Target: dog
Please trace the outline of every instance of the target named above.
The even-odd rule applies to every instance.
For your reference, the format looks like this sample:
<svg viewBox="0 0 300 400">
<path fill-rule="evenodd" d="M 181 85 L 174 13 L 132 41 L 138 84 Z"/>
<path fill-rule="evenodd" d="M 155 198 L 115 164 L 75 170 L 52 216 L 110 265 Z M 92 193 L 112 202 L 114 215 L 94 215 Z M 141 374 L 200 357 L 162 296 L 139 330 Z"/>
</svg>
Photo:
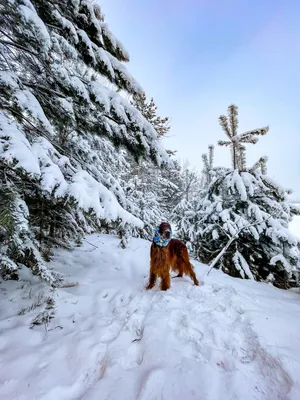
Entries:
<svg viewBox="0 0 300 400">
<path fill-rule="evenodd" d="M 149 282 L 146 288 L 147 290 L 153 288 L 156 282 L 158 276 L 161 278 L 161 283 L 160 288 L 165 291 L 169 289 L 171 284 L 170 275 L 170 268 L 179 274 L 174 277 L 181 277 L 185 274 L 190 276 L 194 283 L 197 287 L 199 284 L 192 265 L 189 260 L 188 250 L 185 244 L 181 240 L 175 239 L 171 239 L 171 227 L 169 223 L 164 222 L 160 224 L 157 232 L 157 236 L 153 239 L 150 252 L 150 271 Z M 154 239 L 158 238 L 158 240 Z"/>
</svg>

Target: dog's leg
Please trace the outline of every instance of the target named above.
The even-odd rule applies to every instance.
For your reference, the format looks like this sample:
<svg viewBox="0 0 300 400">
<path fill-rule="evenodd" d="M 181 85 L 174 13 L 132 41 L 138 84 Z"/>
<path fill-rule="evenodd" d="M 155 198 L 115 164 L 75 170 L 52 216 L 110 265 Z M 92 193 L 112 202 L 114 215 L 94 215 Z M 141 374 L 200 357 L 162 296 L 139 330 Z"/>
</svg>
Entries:
<svg viewBox="0 0 300 400">
<path fill-rule="evenodd" d="M 193 268 L 192 264 L 189 264 L 188 269 L 187 267 L 187 272 L 188 274 L 191 278 L 196 286 L 199 286 L 199 281 L 198 281 L 194 271 Z"/>
<path fill-rule="evenodd" d="M 183 276 L 183 271 L 182 267 L 178 261 L 177 259 L 176 262 L 175 262 L 173 267 L 171 267 L 172 271 L 179 273 L 176 276 L 172 276 L 172 280 L 174 278 L 179 278 Z"/>
<path fill-rule="evenodd" d="M 180 258 L 177 258 L 176 262 L 173 268 L 171 268 L 175 271 L 173 272 L 178 272 L 178 274 L 177 275 L 172 277 L 173 278 L 179 278 L 183 277 L 184 270 L 184 266 L 182 260 L 181 262 Z"/>
<path fill-rule="evenodd" d="M 168 271 L 168 273 L 162 276 L 161 279 L 162 279 L 161 282 L 161 290 L 167 291 L 170 287 L 170 275 Z"/>
<path fill-rule="evenodd" d="M 152 289 L 155 285 L 157 278 L 156 274 L 154 272 L 150 271 L 149 282 L 146 288 L 146 290 Z"/>
</svg>

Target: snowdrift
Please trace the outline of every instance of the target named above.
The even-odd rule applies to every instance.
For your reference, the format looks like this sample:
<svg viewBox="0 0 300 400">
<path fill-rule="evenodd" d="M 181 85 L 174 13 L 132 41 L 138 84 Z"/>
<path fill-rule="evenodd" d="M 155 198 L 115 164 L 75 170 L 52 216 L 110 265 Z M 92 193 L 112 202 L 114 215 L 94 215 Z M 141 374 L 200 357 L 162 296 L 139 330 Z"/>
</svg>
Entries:
<svg viewBox="0 0 300 400">
<path fill-rule="evenodd" d="M 196 274 L 203 285 L 195 288 L 189 278 L 173 279 L 171 289 L 162 293 L 157 286 L 151 291 L 144 290 L 148 275 L 150 242 L 135 238 L 128 249 L 123 250 L 118 247 L 119 240 L 115 236 L 93 235 L 87 237 L 84 246 L 76 248 L 73 252 L 60 251 L 50 265 L 66 276 L 63 286 L 53 293 L 46 292 L 38 279 L 32 284 L 25 275 L 20 282 L 8 281 L 0 285 L 1 304 L 0 379 L 0 399 L 34 399 L 53 400 L 98 399 L 146 400 L 219 399 L 268 400 L 281 399 L 298 400 L 300 396 L 300 292 L 283 291 L 266 284 L 232 278 L 216 270 L 206 277 L 207 266 L 194 262 Z M 55 316 L 41 325 L 29 326 L 38 313 L 42 313 L 45 305 Z"/>
</svg>

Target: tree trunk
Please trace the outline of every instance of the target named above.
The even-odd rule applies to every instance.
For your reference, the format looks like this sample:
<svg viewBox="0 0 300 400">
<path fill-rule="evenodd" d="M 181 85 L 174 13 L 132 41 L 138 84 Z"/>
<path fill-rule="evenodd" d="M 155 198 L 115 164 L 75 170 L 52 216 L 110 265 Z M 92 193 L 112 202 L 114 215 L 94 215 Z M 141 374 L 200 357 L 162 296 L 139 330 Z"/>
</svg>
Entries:
<svg viewBox="0 0 300 400">
<path fill-rule="evenodd" d="M 236 145 L 237 144 L 233 143 L 233 149 L 232 147 L 233 155 L 233 168 L 234 170 L 237 169 L 237 150 Z"/>
</svg>

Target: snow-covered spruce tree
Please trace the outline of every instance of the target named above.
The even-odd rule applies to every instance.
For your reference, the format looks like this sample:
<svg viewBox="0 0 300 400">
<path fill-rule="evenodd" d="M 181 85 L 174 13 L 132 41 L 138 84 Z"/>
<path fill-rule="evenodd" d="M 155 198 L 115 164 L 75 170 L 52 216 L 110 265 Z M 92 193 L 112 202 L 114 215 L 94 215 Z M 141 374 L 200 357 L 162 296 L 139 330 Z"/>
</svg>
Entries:
<svg viewBox="0 0 300 400">
<path fill-rule="evenodd" d="M 213 163 L 214 159 L 214 146 L 210 145 L 208 148 L 208 153 L 204 153 L 202 156 L 203 166 L 202 173 L 199 177 L 197 173 L 186 166 L 182 169 L 181 182 L 182 194 L 181 199 L 173 209 L 171 217 L 176 226 L 176 233 L 179 238 L 185 241 L 192 255 L 197 257 L 199 250 L 198 233 L 198 224 L 202 208 L 202 202 L 208 191 L 210 184 L 220 176 L 223 174 L 225 169 L 220 167 L 214 167 Z"/>
<path fill-rule="evenodd" d="M 141 93 L 143 94 L 138 94 L 133 96 L 132 103 L 153 126 L 157 133 L 159 138 L 163 137 L 170 131 L 169 118 L 167 117 L 162 118 L 157 115 L 157 107 L 152 97 L 148 103 L 147 98 L 145 93 Z"/>
<path fill-rule="evenodd" d="M 57 244 L 69 246 L 71 240 L 79 240 L 83 233 L 96 229 L 117 229 L 120 224 L 142 227 L 142 222 L 126 211 L 130 206 L 118 179 L 118 170 L 126 163 L 121 148 L 136 158 L 150 159 L 158 165 L 168 161 L 168 156 L 158 143 L 155 130 L 139 111 L 122 97 L 119 93 L 126 92 L 132 95 L 142 95 L 143 91 L 122 63 L 129 60 L 128 54 L 122 45 L 113 35 L 104 21 L 100 9 L 89 0 L 62 0 L 58 1 L 34 0 L 0 0 L 1 23 L 0 28 L 0 184 L 6 188 L 0 192 L 1 202 L 5 202 L 8 193 L 11 201 L 0 221 L 4 243 L 1 247 L 1 265 L 8 274 L 9 264 L 14 272 L 16 265 L 25 264 L 38 274 L 45 276 L 42 261 L 30 262 L 28 257 L 18 258 L 10 249 L 14 241 L 23 249 L 31 248 L 33 253 L 37 255 Z M 16 231 L 19 216 L 13 211 L 22 207 L 22 231 Z M 6 223 L 7 219 L 14 222 L 9 229 Z M 32 238 L 30 242 L 25 242 L 24 236 Z"/>
<path fill-rule="evenodd" d="M 245 150 L 244 143 L 257 143 L 256 135 L 267 131 L 267 127 L 238 135 L 236 131 L 237 123 L 237 106 L 230 106 L 229 123 L 226 117 L 220 117 L 221 125 L 230 139 L 226 144 L 231 146 L 233 157 L 233 171 L 226 171 L 211 184 L 207 194 L 202 202 L 202 208 L 198 218 L 198 227 L 196 237 L 198 244 L 198 257 L 202 262 L 211 263 L 226 246 L 226 251 L 218 261 L 215 267 L 221 267 L 223 271 L 233 276 L 272 282 L 276 287 L 285 288 L 297 285 L 299 270 L 298 266 L 300 243 L 289 231 L 289 223 L 294 215 L 299 213 L 299 209 L 288 202 L 286 191 L 264 174 L 266 158 L 262 158 L 250 169 L 246 169 Z M 230 244 L 227 249 L 226 244 Z"/>
<path fill-rule="evenodd" d="M 230 168 L 223 167 L 217 166 L 217 167 L 213 165 L 214 161 L 214 146 L 209 144 L 208 149 L 208 153 L 202 154 L 203 168 L 200 182 L 201 194 L 200 198 L 204 198 L 204 195 L 208 192 L 210 184 L 220 177 L 224 176 L 224 173 L 229 172 Z M 263 162 L 261 158 L 258 162 L 260 167 Z"/>
<path fill-rule="evenodd" d="M 175 159 L 173 162 L 173 167 L 165 167 L 161 169 L 161 182 L 160 201 L 165 215 L 167 220 L 171 220 L 171 216 L 175 208 L 184 197 L 184 182 L 183 177 L 181 173 L 182 169 L 178 161 Z"/>
<path fill-rule="evenodd" d="M 204 153 L 202 156 L 203 165 L 202 176 L 201 186 L 203 186 L 203 188 L 208 187 L 212 181 L 214 175 L 215 175 L 213 170 L 214 152 L 214 146 L 210 144 L 208 154 Z"/>
<path fill-rule="evenodd" d="M 142 228 L 135 229 L 134 235 L 150 240 L 152 239 L 154 230 L 159 223 L 164 220 L 163 210 L 160 202 L 159 201 L 159 193 L 161 189 L 160 184 L 160 168 L 155 166 L 151 161 L 141 161 L 137 166 L 132 159 L 129 162 L 129 168 L 122 175 L 122 187 L 123 187 L 130 205 L 129 211 L 134 215 L 142 220 L 144 224 Z"/>
<path fill-rule="evenodd" d="M 153 235 L 153 231 L 161 221 L 170 221 L 174 209 L 181 200 L 183 195 L 182 177 L 180 173 L 180 167 L 176 159 L 173 163 L 173 167 L 163 168 L 156 166 L 150 161 L 143 161 L 137 167 L 132 161 L 128 163 L 131 167 L 122 176 L 122 186 L 126 194 L 127 199 L 131 205 L 128 209 L 132 214 L 143 220 L 144 226 L 142 230 L 138 230 L 134 233 L 144 238 L 151 239 Z"/>
<path fill-rule="evenodd" d="M 151 160 L 143 160 L 138 164 L 134 163 L 133 159 L 127 156 L 128 168 L 124 168 L 124 172 L 120 181 L 126 195 L 129 205 L 128 210 L 137 217 L 143 220 L 145 226 L 141 229 L 137 229 L 133 234 L 148 239 L 152 239 L 154 230 L 161 221 L 171 220 L 171 215 L 176 207 L 183 197 L 183 195 L 191 191 L 190 187 L 186 189 L 183 184 L 183 177 L 179 163 L 175 159 L 173 165 L 167 168 L 154 165 Z M 191 186 L 190 182 L 186 180 L 189 186 Z"/>
<path fill-rule="evenodd" d="M 134 164 L 132 158 L 129 162 L 129 168 L 123 172 L 121 184 L 126 194 L 127 199 L 130 203 L 130 208 L 127 209 L 134 215 L 143 220 L 144 224 L 143 229 L 138 229 L 134 234 L 147 239 L 152 239 L 154 230 L 161 221 L 170 220 L 170 215 L 173 209 L 180 200 L 181 193 L 179 188 L 180 182 L 178 178 L 175 184 L 175 178 L 178 177 L 178 164 L 174 160 L 174 167 L 162 168 L 153 164 L 153 162 L 145 160 L 140 162 L 138 165 Z"/>
<path fill-rule="evenodd" d="M 197 229 L 197 225 L 200 201 L 203 196 L 203 188 L 201 183 L 201 179 L 198 175 L 196 171 L 192 169 L 187 164 L 182 167 L 181 176 L 181 192 L 182 194 L 181 199 L 176 206 L 172 209 L 171 218 L 172 223 L 175 225 L 176 236 L 185 242 L 192 255 L 195 255 L 195 246 L 197 246 L 194 235 L 194 229 Z"/>
<path fill-rule="evenodd" d="M 19 194 L 10 187 L 6 185 L 1 185 L 0 190 L 0 252 L 1 272 L 4 279 L 18 279 L 18 264 L 24 264 L 31 268 L 32 272 L 40 275 L 44 280 L 53 282 L 58 279 L 55 273 L 51 272 L 45 265 L 37 249 L 38 246 L 35 238 L 29 226 L 28 219 L 28 208 L 25 202 L 21 199 Z"/>
<path fill-rule="evenodd" d="M 122 176 L 122 186 L 130 203 L 129 211 L 139 218 L 143 220 L 144 224 L 143 229 L 138 229 L 135 233 L 144 238 L 152 239 L 154 230 L 161 221 L 169 219 L 171 206 L 178 203 L 178 194 L 179 190 L 178 183 L 178 167 L 175 162 L 173 166 L 167 165 L 157 165 L 151 160 L 142 160 L 137 164 L 129 154 L 127 160 L 129 168 L 124 169 Z M 157 115 L 157 108 L 152 97 L 148 103 L 145 94 L 133 96 L 132 102 L 153 127 L 161 140 L 169 130 L 168 117 L 162 118 Z M 170 150 L 167 154 L 174 154 Z"/>
</svg>

